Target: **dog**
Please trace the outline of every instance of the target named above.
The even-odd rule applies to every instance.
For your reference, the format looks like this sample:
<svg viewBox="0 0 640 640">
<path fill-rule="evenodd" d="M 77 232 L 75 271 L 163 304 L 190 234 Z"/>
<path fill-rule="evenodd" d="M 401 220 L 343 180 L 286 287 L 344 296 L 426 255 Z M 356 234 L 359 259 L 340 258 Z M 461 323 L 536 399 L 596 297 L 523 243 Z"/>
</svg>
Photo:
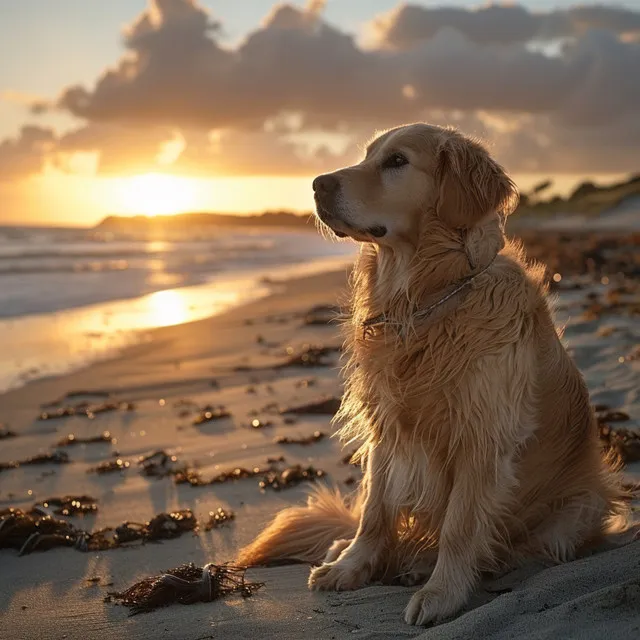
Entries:
<svg viewBox="0 0 640 640">
<path fill-rule="evenodd" d="M 308 583 L 313 590 L 349 590 L 379 581 L 421 586 L 404 610 L 407 624 L 423 625 L 447 618 L 462 610 L 483 572 L 501 571 L 532 557 L 564 563 L 610 530 L 625 528 L 627 514 L 619 476 L 603 455 L 586 385 L 560 340 L 552 318 L 542 265 L 526 263 L 522 248 L 505 237 L 505 220 L 518 204 L 517 187 L 484 146 L 455 130 L 419 123 L 391 129 L 373 140 L 360 164 L 317 177 L 313 183 L 318 218 L 325 229 L 363 244 L 351 281 L 351 314 L 345 322 L 345 392 L 336 419 L 344 443 L 358 442 L 364 474 L 357 496 L 349 501 L 325 488 L 316 491 L 305 506 L 286 509 L 239 555 L 238 562 L 248 566 L 293 559 L 314 564 Z"/>
</svg>

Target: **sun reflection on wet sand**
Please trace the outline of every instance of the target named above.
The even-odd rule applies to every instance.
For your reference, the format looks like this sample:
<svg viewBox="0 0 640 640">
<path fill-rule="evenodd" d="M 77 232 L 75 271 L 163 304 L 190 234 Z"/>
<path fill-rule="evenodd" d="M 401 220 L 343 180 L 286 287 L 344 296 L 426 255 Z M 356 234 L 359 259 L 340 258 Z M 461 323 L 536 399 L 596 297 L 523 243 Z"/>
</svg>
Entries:
<svg viewBox="0 0 640 640">
<path fill-rule="evenodd" d="M 151 329 L 182 324 L 210 317 L 246 301 L 260 298 L 268 294 L 271 289 L 260 276 L 271 282 L 297 276 L 307 275 L 345 266 L 351 262 L 351 257 L 340 256 L 315 261 L 302 265 L 277 267 L 272 269 L 247 271 L 240 276 L 218 277 L 215 281 L 188 287 L 162 290 L 137 298 L 95 305 L 53 313 L 0 320 L 0 390 L 46 375 L 54 375 L 78 368 L 93 361 L 110 357 L 120 349 L 144 340 Z"/>
</svg>

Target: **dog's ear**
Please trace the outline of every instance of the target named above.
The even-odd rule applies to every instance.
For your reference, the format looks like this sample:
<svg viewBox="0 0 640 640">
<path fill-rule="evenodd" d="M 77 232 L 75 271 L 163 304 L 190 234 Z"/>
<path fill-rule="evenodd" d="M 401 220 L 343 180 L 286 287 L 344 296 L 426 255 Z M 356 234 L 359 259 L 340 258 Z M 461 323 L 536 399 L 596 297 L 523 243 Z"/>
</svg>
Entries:
<svg viewBox="0 0 640 640">
<path fill-rule="evenodd" d="M 437 210 L 439 217 L 453 228 L 467 229 L 472 227 L 488 214 L 495 213 L 506 216 L 514 210 L 519 198 L 517 187 L 482 145 L 455 132 L 449 132 L 438 149 L 438 164 L 436 176 L 439 186 L 439 194 Z"/>
</svg>

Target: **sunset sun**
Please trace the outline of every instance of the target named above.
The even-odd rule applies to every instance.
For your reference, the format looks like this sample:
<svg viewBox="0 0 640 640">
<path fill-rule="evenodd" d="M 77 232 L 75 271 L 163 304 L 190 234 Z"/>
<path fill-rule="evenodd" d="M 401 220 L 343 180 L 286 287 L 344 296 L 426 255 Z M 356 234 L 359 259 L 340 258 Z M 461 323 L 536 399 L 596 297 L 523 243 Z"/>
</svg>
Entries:
<svg viewBox="0 0 640 640">
<path fill-rule="evenodd" d="M 120 209 L 124 212 L 132 214 L 141 214 L 153 217 L 159 215 L 169 215 L 192 210 L 198 207 L 198 194 L 196 185 L 192 179 L 157 173 L 148 173 L 140 175 L 122 179 L 118 191 L 118 202 Z"/>
</svg>

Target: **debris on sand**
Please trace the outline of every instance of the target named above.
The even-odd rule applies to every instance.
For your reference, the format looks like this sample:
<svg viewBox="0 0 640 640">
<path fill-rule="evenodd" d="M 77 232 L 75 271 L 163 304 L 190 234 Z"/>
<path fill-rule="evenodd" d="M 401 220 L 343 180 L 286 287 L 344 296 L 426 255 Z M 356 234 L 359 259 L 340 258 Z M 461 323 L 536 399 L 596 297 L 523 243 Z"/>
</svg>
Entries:
<svg viewBox="0 0 640 640">
<path fill-rule="evenodd" d="M 195 419 L 192 424 L 195 426 L 231 417 L 231 414 L 222 406 L 215 407 L 208 405 L 203 408 Z"/>
<path fill-rule="evenodd" d="M 254 418 L 251 422 L 250 426 L 255 429 L 261 429 L 273 426 L 273 422 L 268 420 L 267 421 L 263 421 L 257 418 Z"/>
<path fill-rule="evenodd" d="M 17 436 L 18 435 L 14 432 L 10 430 L 2 423 L 0 423 L 0 440 L 8 438 L 12 438 Z"/>
<path fill-rule="evenodd" d="M 223 471 L 207 480 L 203 479 L 200 474 L 196 470 L 188 468 L 177 471 L 174 475 L 174 482 L 177 484 L 189 484 L 192 486 L 203 486 L 226 483 L 241 479 L 252 478 L 265 473 L 271 470 L 271 468 L 263 469 L 259 467 L 255 467 L 251 469 L 240 467 L 234 469 Z"/>
<path fill-rule="evenodd" d="M 70 462 L 68 455 L 64 452 L 55 452 L 49 453 L 40 454 L 24 460 L 12 461 L 4 463 L 0 462 L 0 471 L 17 468 L 21 466 L 39 465 L 46 464 L 65 464 Z"/>
<path fill-rule="evenodd" d="M 75 398 L 84 397 L 103 398 L 107 399 L 112 397 L 110 392 L 102 390 L 80 390 L 76 391 L 70 391 L 58 399 L 41 405 L 42 408 L 61 406 L 68 400 Z"/>
<path fill-rule="evenodd" d="M 259 487 L 263 490 L 269 488 L 278 491 L 295 486 L 303 482 L 314 481 L 327 475 L 323 470 L 316 469 L 312 466 L 306 467 L 299 465 L 295 465 L 282 470 L 270 470 L 259 483 Z"/>
<path fill-rule="evenodd" d="M 281 436 L 277 437 L 274 441 L 275 444 L 282 444 L 287 445 L 292 444 L 305 445 L 309 445 L 317 442 L 323 439 L 327 435 L 320 431 L 316 431 L 309 436 L 295 438 L 287 436 Z"/>
<path fill-rule="evenodd" d="M 283 463 L 286 461 L 285 457 L 281 455 L 282 456 L 276 457 L 267 457 L 266 462 L 271 465 L 277 464 L 278 463 Z"/>
<path fill-rule="evenodd" d="M 640 434 L 629 429 L 621 428 L 614 429 L 606 424 L 599 424 L 599 433 L 600 439 L 605 448 L 613 450 L 625 464 L 640 461 Z"/>
<path fill-rule="evenodd" d="M 10 548 L 17 549 L 20 555 L 25 555 L 36 549 L 43 551 L 60 546 L 73 547 L 82 538 L 81 533 L 70 523 L 57 519 L 34 510 L 28 512 L 15 508 L 0 510 L 0 548 Z"/>
<path fill-rule="evenodd" d="M 313 386 L 315 386 L 317 382 L 316 378 L 310 377 L 312 378 L 304 378 L 300 380 L 297 381 L 294 386 L 297 388 L 307 388 Z"/>
<path fill-rule="evenodd" d="M 317 305 L 308 310 L 304 318 L 304 325 L 326 325 L 336 321 L 342 312 L 339 306 L 325 304 L 323 305 Z"/>
<path fill-rule="evenodd" d="M 238 594 L 245 598 L 253 595 L 264 583 L 246 581 L 245 576 L 246 568 L 229 565 L 206 564 L 202 569 L 190 563 L 168 570 L 163 574 L 143 579 L 122 592 L 109 592 L 111 597 L 130 609 L 131 615 L 147 612 L 175 603 L 188 604 L 199 602 L 210 602 L 234 594 Z"/>
<path fill-rule="evenodd" d="M 37 511 L 40 507 L 47 509 L 51 508 L 56 515 L 69 516 L 74 516 L 80 514 L 95 514 L 98 509 L 95 498 L 85 495 L 78 496 L 65 496 L 61 498 L 48 498 L 38 505 L 34 505 L 33 509 Z M 47 511 L 43 511 L 43 515 L 47 515 Z"/>
<path fill-rule="evenodd" d="M 105 431 L 101 434 L 93 437 L 79 437 L 74 434 L 69 434 L 56 443 L 56 446 L 61 447 L 83 444 L 102 443 L 113 443 L 113 437 L 109 431 Z"/>
<path fill-rule="evenodd" d="M 218 507 L 215 511 L 209 511 L 209 519 L 205 525 L 205 531 L 209 531 L 213 529 L 216 529 L 223 525 L 228 523 L 235 519 L 235 512 Z"/>
<path fill-rule="evenodd" d="M 38 420 L 43 421 L 77 416 L 92 419 L 98 414 L 116 411 L 134 411 L 135 405 L 129 402 L 110 401 L 93 405 L 85 402 L 73 405 L 62 406 L 52 411 L 45 411 L 40 414 Z"/>
<path fill-rule="evenodd" d="M 611 410 L 607 409 L 600 411 L 596 411 L 596 415 L 598 423 L 621 422 L 630 420 L 630 416 L 626 413 L 621 411 Z"/>
<path fill-rule="evenodd" d="M 304 345 L 297 354 L 292 347 L 287 347 L 286 352 L 290 357 L 284 362 L 273 367 L 275 369 L 281 369 L 291 367 L 306 367 L 329 366 L 331 363 L 327 361 L 326 357 L 330 354 L 340 350 L 335 347 Z"/>
<path fill-rule="evenodd" d="M 160 477 L 164 477 L 175 474 L 178 470 L 178 460 L 175 455 L 171 455 L 163 450 L 158 450 L 148 455 L 142 456 L 138 459 L 138 463 L 141 467 L 141 473 L 146 476 Z"/>
<path fill-rule="evenodd" d="M 118 457 L 118 458 L 100 463 L 96 466 L 88 469 L 87 473 L 104 474 L 127 470 L 130 466 L 130 462 Z"/>
<path fill-rule="evenodd" d="M 341 404 L 341 399 L 333 396 L 309 402 L 311 403 L 281 409 L 281 414 L 305 414 L 328 415 L 335 415 L 339 409 Z"/>
<path fill-rule="evenodd" d="M 73 547 L 80 551 L 102 551 L 118 547 L 128 543 L 138 541 L 143 542 L 175 538 L 186 532 L 196 530 L 197 520 L 190 509 L 158 514 L 147 523 L 125 522 L 115 528 L 109 527 L 90 533 L 76 527 L 70 523 L 56 518 L 42 511 L 40 505 L 36 505 L 28 513 L 20 509 L 11 508 L 0 511 L 0 548 L 13 548 L 19 550 L 19 555 L 25 555 L 34 551 L 43 551 L 62 546 Z"/>
</svg>

